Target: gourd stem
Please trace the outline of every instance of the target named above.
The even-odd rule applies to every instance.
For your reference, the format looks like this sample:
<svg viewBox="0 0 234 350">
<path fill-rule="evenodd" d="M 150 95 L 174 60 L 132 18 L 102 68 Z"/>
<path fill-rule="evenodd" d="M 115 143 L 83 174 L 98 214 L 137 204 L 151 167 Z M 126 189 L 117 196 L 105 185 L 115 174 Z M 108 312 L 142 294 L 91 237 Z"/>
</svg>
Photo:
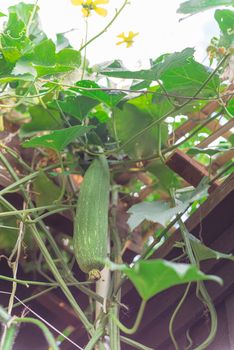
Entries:
<svg viewBox="0 0 234 350">
<path fill-rule="evenodd" d="M 104 332 L 104 330 L 102 326 L 103 325 L 100 325 L 95 332 L 89 342 L 86 346 L 84 350 L 90 350 L 94 349 L 95 346 L 99 340 L 102 336 Z"/>
<path fill-rule="evenodd" d="M 121 323 L 112 312 L 112 318 L 117 325 L 120 329 L 122 331 L 125 333 L 130 335 L 135 333 L 138 329 L 142 319 L 146 304 L 146 301 L 144 300 L 142 300 L 137 316 L 134 324 L 132 328 L 128 328 Z"/>
<path fill-rule="evenodd" d="M 123 336 L 120 336 L 120 339 L 122 342 L 131 346 L 135 349 L 142 350 L 155 350 L 153 349 L 133 340 Z"/>
</svg>

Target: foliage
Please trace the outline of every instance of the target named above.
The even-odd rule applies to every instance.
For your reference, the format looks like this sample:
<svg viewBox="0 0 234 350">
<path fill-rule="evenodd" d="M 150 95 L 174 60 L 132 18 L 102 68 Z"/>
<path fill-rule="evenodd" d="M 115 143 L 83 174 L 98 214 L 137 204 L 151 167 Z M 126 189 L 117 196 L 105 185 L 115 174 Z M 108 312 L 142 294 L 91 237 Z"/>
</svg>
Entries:
<svg viewBox="0 0 234 350">
<path fill-rule="evenodd" d="M 189 216 L 208 196 L 208 189 L 216 178 L 224 178 L 230 171 L 232 163 L 213 178 L 205 177 L 196 189 L 192 189 L 173 171 L 167 166 L 167 160 L 175 149 L 182 149 L 188 155 L 208 166 L 209 176 L 212 172 L 212 160 L 233 149 L 233 134 L 212 146 L 202 147 L 199 143 L 212 133 L 208 123 L 231 120 L 233 115 L 233 100 L 224 77 L 228 69 L 233 73 L 233 60 L 234 24 L 233 0 L 193 0 L 182 3 L 178 9 L 179 13 L 192 15 L 213 8 L 232 5 L 227 9 L 216 9 L 214 17 L 220 28 L 220 37 L 212 39 L 208 49 L 212 67 L 196 61 L 194 57 L 195 49 L 188 47 L 180 52 L 166 53 L 151 61 L 149 69 L 129 70 L 118 60 L 89 67 L 85 48 L 106 32 L 128 4 L 126 0 L 104 28 L 93 37 L 85 40 L 79 50 L 73 48 L 64 33 L 58 33 L 55 41 L 47 37 L 41 28 L 38 5 L 20 3 L 10 7 L 8 14 L 0 13 L 3 26 L 0 36 L 0 74 L 1 122 L 10 136 L 1 140 L 0 164 L 11 184 L 0 190 L 0 234 L 1 250 L 12 269 L 12 277 L 0 275 L 4 279 L 13 284 L 7 315 L 0 307 L 0 314 L 3 327 L 1 346 L 8 343 L 12 346 L 20 323 L 33 323 L 40 327 L 51 347 L 57 350 L 58 346 L 43 322 L 34 319 L 13 317 L 12 312 L 17 284 L 59 287 L 84 327 L 90 340 L 85 349 L 92 349 L 98 344 L 102 350 L 105 336 L 109 336 L 112 349 L 120 349 L 120 329 L 130 334 L 136 331 L 142 316 L 145 303 L 160 292 L 181 284 L 197 283 L 197 291 L 211 315 L 211 333 L 199 349 L 213 341 L 215 335 L 216 315 L 203 281 L 223 282 L 219 277 L 203 273 L 199 262 L 208 259 L 233 259 L 232 255 L 221 253 L 206 246 L 197 238 L 187 231 L 182 218 Z M 77 278 L 77 269 L 73 268 L 74 252 L 82 251 L 83 247 L 74 247 L 70 232 L 62 232 L 66 244 L 58 244 L 61 231 L 55 234 L 48 218 L 60 213 L 70 220 L 80 215 L 74 209 L 82 193 L 80 186 L 92 162 L 102 155 L 106 157 L 111 178 L 110 208 L 103 206 L 100 178 L 96 177 L 94 187 L 87 181 L 82 206 L 92 227 L 83 237 L 90 247 L 95 246 L 95 224 L 101 218 L 109 216 L 110 237 L 103 236 L 100 247 L 110 247 L 110 260 L 101 262 L 101 266 L 106 265 L 110 279 L 105 286 L 106 295 L 95 294 L 89 280 L 84 287 Z M 119 322 L 119 315 L 121 302 L 119 290 L 127 280 L 131 281 L 143 300 L 135 326 L 129 330 Z M 183 257 L 177 262 L 151 258 L 159 243 L 164 245 L 170 232 L 179 226 L 184 241 L 177 244 L 183 249 Z M 95 13 L 104 16 L 108 14 L 107 9 L 98 6 L 109 4 L 107 0 L 73 0 L 69 3 L 80 7 L 86 22 Z M 129 242 L 129 233 L 138 235 L 145 245 L 140 254 L 130 265 L 123 264 L 123 255 Z M 217 106 L 205 120 L 198 120 L 196 128 L 179 138 L 177 132 L 189 114 L 203 115 L 207 103 Z M 71 283 L 89 297 L 91 312 L 85 312 L 69 288 Z M 19 263 L 25 273 L 32 270 L 36 281 L 25 281 L 17 279 L 17 271 Z M 130 31 L 128 36 L 123 33 L 118 36 L 129 49 L 138 38 L 136 33 Z M 6 195 L 15 191 L 23 198 L 22 208 L 16 208 Z M 95 315 L 99 321 L 94 323 L 94 301 L 105 311 Z M 148 348 L 129 339 L 139 350 Z M 16 137 L 17 147 L 8 142 Z M 99 288 L 103 283 L 102 279 L 96 283 Z M 175 345 L 174 337 L 170 329 L 170 335 Z M 143 241 L 150 235 L 151 241 Z M 89 256 L 94 257 L 95 253 L 91 251 Z"/>
</svg>

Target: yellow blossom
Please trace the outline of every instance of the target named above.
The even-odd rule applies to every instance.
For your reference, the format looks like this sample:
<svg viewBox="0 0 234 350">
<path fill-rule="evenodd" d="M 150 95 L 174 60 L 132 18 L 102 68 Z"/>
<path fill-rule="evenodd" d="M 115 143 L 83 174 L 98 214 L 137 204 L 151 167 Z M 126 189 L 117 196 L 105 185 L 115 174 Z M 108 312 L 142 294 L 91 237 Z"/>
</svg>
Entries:
<svg viewBox="0 0 234 350">
<path fill-rule="evenodd" d="M 110 1 L 108 0 L 71 0 L 72 4 L 78 6 L 82 6 L 82 12 L 85 17 L 89 17 L 91 15 L 91 11 L 94 11 L 98 14 L 102 16 L 106 16 L 107 14 L 107 10 L 101 7 L 98 7 L 98 5 L 102 4 L 106 4 Z"/>
<path fill-rule="evenodd" d="M 123 44 L 125 43 L 127 48 L 131 47 L 134 42 L 133 38 L 137 36 L 140 33 L 133 33 L 131 30 L 128 35 L 125 35 L 124 32 L 118 35 L 117 37 L 122 39 L 122 41 L 117 42 L 116 46 L 117 45 Z"/>
</svg>

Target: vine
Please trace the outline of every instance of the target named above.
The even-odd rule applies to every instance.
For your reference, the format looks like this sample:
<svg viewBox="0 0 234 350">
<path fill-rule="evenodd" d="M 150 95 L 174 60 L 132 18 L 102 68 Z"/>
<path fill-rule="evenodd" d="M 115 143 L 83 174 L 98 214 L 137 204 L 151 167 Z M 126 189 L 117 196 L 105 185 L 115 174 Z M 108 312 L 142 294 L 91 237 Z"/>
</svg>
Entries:
<svg viewBox="0 0 234 350">
<path fill-rule="evenodd" d="M 222 140 L 205 149 L 199 146 L 199 142 L 212 134 L 211 122 L 221 128 L 220 118 L 227 123 L 233 116 L 233 92 L 224 76 L 231 70 L 233 33 L 225 30 L 224 26 L 234 15 L 232 10 L 222 11 L 222 21 L 215 17 L 220 29 L 220 38 L 212 39 L 208 51 L 211 63 L 201 64 L 195 60 L 193 49 L 163 55 L 151 62 L 151 68 L 134 71 L 126 69 L 119 60 L 91 67 L 87 58 L 87 48 L 106 33 L 131 2 L 125 0 L 100 32 L 90 38 L 88 33 L 89 19 L 94 13 L 104 16 L 108 15 L 108 10 L 98 5 L 108 5 L 109 0 L 71 0 L 71 5 L 80 6 L 86 29 L 84 38 L 78 50 L 72 48 L 64 32 L 57 35 L 56 43 L 46 37 L 39 24 L 39 0 L 31 4 L 21 3 L 10 8 L 8 15 L 0 13 L 4 20 L 0 36 L 0 114 L 1 120 L 0 165 L 6 185 L 0 187 L 0 220 L 1 258 L 6 260 L 11 270 L 11 275 L 2 273 L 0 277 L 9 287 L 9 291 L 0 291 L 9 297 L 8 304 L 0 308 L 0 319 L 2 326 L 1 349 L 12 350 L 23 323 L 36 325 L 42 332 L 51 349 L 58 350 L 60 346 L 49 329 L 76 348 L 83 348 L 26 304 L 50 293 L 62 290 L 64 303 L 68 302 L 85 331 L 85 350 L 124 349 L 125 344 L 139 350 L 153 349 L 121 333 L 132 335 L 142 330 L 147 302 L 161 292 L 177 285 L 187 285 L 170 319 L 168 334 L 175 349 L 180 350 L 174 331 L 176 318 L 186 298 L 193 293 L 191 283 L 196 282 L 196 296 L 210 313 L 210 330 L 207 337 L 195 350 L 206 349 L 214 340 L 217 332 L 218 320 L 214 304 L 206 288 L 205 280 L 222 283 L 218 276 L 204 274 L 201 269 L 199 249 L 214 257 L 234 260 L 233 256 L 211 250 L 189 232 L 185 221 L 207 197 L 209 188 L 218 181 L 222 182 L 233 171 L 232 157 L 215 173 L 213 159 L 233 150 L 233 133 L 229 131 Z M 76 264 L 74 244 L 70 227 L 55 234 L 52 219 L 61 218 L 72 223 L 80 218 L 77 210 L 83 181 L 91 164 L 100 155 L 105 158 L 111 181 L 106 197 L 110 198 L 107 240 L 93 242 L 94 233 L 100 228 L 93 223 L 93 232 L 85 232 L 83 251 L 87 242 L 95 247 L 88 255 L 98 260 L 98 248 L 108 246 L 106 259 L 101 261 L 104 271 L 93 268 L 101 278 L 98 282 L 87 279 Z M 192 188 L 178 174 L 167 167 L 167 161 L 178 149 L 197 160 L 208 173 L 196 188 Z M 141 298 L 140 307 L 130 329 L 121 318 L 123 309 L 128 311 L 128 305 L 123 304 L 123 293 L 128 282 L 133 284 Z M 170 261 L 155 258 L 158 248 L 167 244 L 177 228 L 182 240 L 175 245 L 183 251 Z M 190 16 L 219 4 L 206 5 L 199 0 L 195 9 L 191 0 L 181 4 L 179 11 Z M 94 205 L 87 210 L 87 218 L 81 218 L 85 230 L 92 219 L 92 210 L 100 211 L 96 205 L 101 198 L 94 197 L 87 185 L 87 203 Z M 34 286 L 40 286 L 41 290 L 22 299 L 17 297 L 19 284 L 31 292 Z M 138 33 L 117 35 L 128 48 L 132 46 Z M 125 254 L 128 248 L 135 249 L 135 258 L 130 264 L 126 263 Z M 195 127 L 184 130 L 184 115 L 187 121 L 192 114 Z M 29 265 L 35 279 L 18 275 L 19 267 L 26 276 Z M 14 312 L 20 304 L 34 317 L 26 317 L 25 312 Z M 194 340 L 188 329 L 186 336 L 189 342 L 188 349 L 194 346 Z M 211 105 L 211 110 L 204 119 L 196 117 Z M 124 89 L 119 86 L 115 79 L 122 79 Z M 84 309 L 83 296 L 90 306 Z M 11 199 L 15 196 L 20 199 L 18 204 Z M 173 136 L 180 130 L 184 132 L 179 136 Z M 141 244 L 135 245 L 135 235 Z"/>
</svg>

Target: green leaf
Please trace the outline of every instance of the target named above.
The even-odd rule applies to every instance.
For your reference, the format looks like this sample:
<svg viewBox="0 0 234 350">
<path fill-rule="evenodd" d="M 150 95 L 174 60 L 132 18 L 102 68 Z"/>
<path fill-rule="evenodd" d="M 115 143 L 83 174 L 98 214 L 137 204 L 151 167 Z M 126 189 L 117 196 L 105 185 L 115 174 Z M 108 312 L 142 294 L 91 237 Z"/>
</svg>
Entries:
<svg viewBox="0 0 234 350">
<path fill-rule="evenodd" d="M 24 23 L 18 18 L 16 13 L 10 13 L 6 27 L 4 31 L 1 35 L 1 42 L 2 52 L 6 60 L 14 64 L 18 59 L 24 55 L 32 49 L 32 45 L 30 40 L 26 36 L 26 28 Z"/>
<path fill-rule="evenodd" d="M 4 13 L 0 12 L 0 17 L 5 17 L 6 15 Z"/>
<path fill-rule="evenodd" d="M 170 54 L 163 55 L 163 59 L 159 62 L 154 65 L 150 69 L 146 70 L 135 71 L 131 71 L 119 69 L 111 70 L 106 70 L 101 72 L 103 75 L 113 77 L 127 79 L 135 79 L 153 81 L 160 79 L 161 75 L 162 74 L 169 69 L 173 69 L 182 65 L 186 62 L 188 58 L 192 58 L 194 53 L 194 49 L 190 48 L 186 48 L 181 52 L 177 52 Z"/>
<path fill-rule="evenodd" d="M 16 14 L 19 19 L 25 24 L 23 25 L 27 25 L 33 10 L 34 10 L 34 4 L 28 4 L 21 2 L 19 4 L 12 6 L 9 7 L 9 13 L 12 14 L 12 13 Z M 36 7 L 36 12 L 38 11 L 39 7 Z"/>
<path fill-rule="evenodd" d="M 35 47 L 32 55 L 27 57 L 29 58 L 35 66 L 35 68 L 39 77 L 49 75 L 53 75 L 61 73 L 65 73 L 73 70 L 79 67 L 81 63 L 81 59 L 80 52 L 76 50 L 70 48 L 66 48 L 62 50 L 56 54 L 56 47 L 52 40 L 47 39 L 41 42 Z"/>
<path fill-rule="evenodd" d="M 51 205 L 59 198 L 61 193 L 61 189 L 57 186 L 47 177 L 43 171 L 40 171 L 38 175 L 33 182 L 33 191 L 35 195 L 35 200 L 38 208 L 39 207 L 44 206 Z"/>
<path fill-rule="evenodd" d="M 180 187 L 180 182 L 176 173 L 172 171 L 172 170 L 159 160 L 156 160 L 152 162 L 147 166 L 147 171 L 149 171 L 157 177 L 159 181 L 158 184 L 161 188 L 168 190 L 172 188 L 176 188 Z"/>
<path fill-rule="evenodd" d="M 33 81 L 37 75 L 37 73 L 36 71 L 30 63 L 22 58 L 17 61 L 13 70 L 12 71 L 12 75 L 18 76 L 21 77 L 30 77 L 31 75 L 31 80 Z"/>
<path fill-rule="evenodd" d="M 215 14 L 215 18 L 219 25 L 221 31 L 223 35 L 220 37 L 219 46 L 223 46 L 227 48 L 228 48 L 234 44 L 234 12 L 229 10 L 216 10 Z"/>
<path fill-rule="evenodd" d="M 131 206 L 127 212 L 127 213 L 132 214 L 128 220 L 128 224 L 133 231 L 142 221 L 146 220 L 154 222 L 159 223 L 163 226 L 166 226 L 169 221 L 177 214 L 184 211 L 187 207 L 187 203 L 181 203 L 175 207 L 171 208 L 168 202 L 162 201 L 155 201 L 151 202 L 144 202 Z"/>
<path fill-rule="evenodd" d="M 34 43 L 37 43 L 45 39 L 46 37 L 42 30 L 40 22 L 38 12 L 39 8 L 37 5 L 36 10 L 34 4 L 28 4 L 21 2 L 17 4 L 17 5 L 9 7 L 9 12 L 11 13 L 15 13 L 19 19 L 23 22 L 25 26 L 27 26 L 30 18 L 33 11 L 35 11 L 34 16 L 29 29 L 29 34 L 31 41 L 32 39 Z"/>
<path fill-rule="evenodd" d="M 107 105 L 111 107 L 115 106 L 125 95 L 125 94 L 120 92 L 114 93 L 104 91 L 100 90 L 93 90 L 93 91 L 76 88 L 75 88 L 71 90 L 73 90 L 78 92 L 82 95 L 89 97 Z M 89 80 L 83 80 L 81 81 L 80 81 L 75 84 L 77 87 L 81 87 L 89 89 L 89 88 L 100 89 L 99 85 L 93 81 Z"/>
<path fill-rule="evenodd" d="M 128 102 L 129 104 L 133 104 L 141 110 L 150 114 L 153 118 L 153 119 L 157 119 L 164 115 L 172 109 L 172 105 L 171 104 L 166 97 L 158 95 L 157 93 L 162 93 L 164 94 L 161 89 L 157 85 L 156 87 L 152 87 L 147 90 L 149 90 L 156 93 L 155 94 L 143 94 L 135 98 L 130 99 Z"/>
<path fill-rule="evenodd" d="M 226 107 L 229 113 L 234 117 L 234 98 L 231 98 L 228 102 L 227 107 Z M 227 116 L 228 118 L 228 115 Z"/>
<path fill-rule="evenodd" d="M 198 239 L 192 235 L 190 233 L 189 237 L 193 250 L 195 254 L 199 261 L 211 259 L 226 259 L 234 261 L 234 256 L 231 254 L 225 254 L 214 250 L 206 246 Z"/>
<path fill-rule="evenodd" d="M 4 76 L 0 76 L 0 83 L 4 84 L 18 81 L 24 81 L 29 82 L 34 80 L 34 77 L 30 74 L 26 74 L 22 75 L 15 75 L 17 76 L 12 75 Z"/>
<path fill-rule="evenodd" d="M 229 137 L 228 141 L 229 139 L 229 141 L 232 145 L 234 148 L 234 134 L 233 134 Z"/>
<path fill-rule="evenodd" d="M 56 35 L 56 47 L 58 51 L 60 51 L 66 48 L 71 48 L 70 42 L 69 41 L 64 34 L 65 33 L 59 33 L 57 34 Z"/>
<path fill-rule="evenodd" d="M 29 112 L 31 117 L 31 122 L 28 123 L 23 125 L 20 132 L 21 137 L 23 137 L 36 132 L 38 131 L 51 130 L 62 128 L 63 124 L 60 114 L 57 110 L 50 108 L 45 109 L 44 107 L 40 105 L 36 105 L 29 108 Z"/>
<path fill-rule="evenodd" d="M 35 66 L 35 68 L 37 72 L 37 76 L 40 77 L 52 75 L 55 75 L 63 73 L 67 73 L 75 69 L 73 68 L 75 67 L 62 66 L 57 64 L 54 66 Z"/>
<path fill-rule="evenodd" d="M 177 11 L 178 13 L 189 14 L 194 14 L 216 7 L 221 6 L 219 7 L 227 5 L 228 6 L 233 6 L 233 0 L 190 0 L 182 3 Z"/>
<path fill-rule="evenodd" d="M 208 186 L 206 182 L 209 181 L 205 178 L 199 185 L 195 190 L 191 191 L 180 196 L 178 202 L 176 206 L 171 208 L 168 202 L 164 201 L 141 202 L 130 207 L 127 213 L 132 214 L 128 220 L 128 224 L 133 231 L 139 224 L 145 220 L 151 221 L 156 223 L 160 223 L 162 226 L 166 226 L 167 223 L 177 214 L 183 212 L 187 208 L 189 204 L 204 197 L 207 194 Z"/>
<path fill-rule="evenodd" d="M 67 95 L 69 96 L 65 96 L 65 99 L 61 101 L 62 100 L 53 101 L 50 105 L 50 106 L 59 110 L 61 109 L 62 111 L 79 120 L 83 120 L 87 115 L 94 107 L 98 105 L 98 101 L 95 100 L 85 96 L 71 96 Z"/>
<path fill-rule="evenodd" d="M 215 13 L 215 18 L 219 25 L 221 31 L 225 34 L 232 33 L 233 35 L 234 25 L 234 12 L 230 10 L 216 10 Z"/>
<path fill-rule="evenodd" d="M 4 34 L 8 34 L 9 38 L 16 39 L 24 38 L 25 36 L 26 28 L 25 23 L 21 20 L 19 19 L 17 14 L 13 12 L 12 13 L 10 12 L 6 26 L 5 31 L 4 29 Z M 18 45 L 21 45 L 20 41 L 19 43 L 18 41 Z"/>
<path fill-rule="evenodd" d="M 172 93 L 175 95 L 189 96 L 193 96 L 198 90 L 206 81 L 212 72 L 208 70 L 205 66 L 197 62 L 192 59 L 188 59 L 186 63 L 178 67 L 171 69 L 166 70 L 161 76 L 160 78 L 163 82 L 164 87 L 168 93 Z M 219 85 L 219 79 L 216 74 L 204 87 L 199 95 L 207 97 L 213 96 L 217 94 L 217 90 Z"/>
<path fill-rule="evenodd" d="M 82 136 L 94 127 L 92 126 L 82 126 L 78 125 L 80 126 L 75 126 L 67 128 L 68 129 L 56 130 L 54 131 L 49 134 L 37 137 L 35 137 L 30 140 L 23 143 L 23 147 L 28 148 L 43 147 L 52 149 L 58 152 L 60 152 L 64 150 L 66 146 L 67 146 L 76 139 Z"/>
<path fill-rule="evenodd" d="M 69 48 L 64 48 L 64 49 L 58 52 L 56 56 L 56 60 L 58 65 L 75 68 L 79 68 L 81 63 L 81 55 L 79 51 Z"/>
<path fill-rule="evenodd" d="M 104 71 L 102 74 L 109 76 L 127 79 L 135 79 L 151 81 L 161 80 L 166 91 L 175 95 L 189 96 L 189 97 L 196 93 L 199 88 L 206 82 L 212 71 L 210 71 L 203 65 L 195 61 L 193 58 L 194 49 L 188 48 L 178 53 L 178 52 L 161 56 L 149 70 L 133 71 L 134 72 L 120 70 Z M 219 79 L 216 74 L 204 87 L 201 93 L 202 95 L 207 97 L 215 95 L 219 84 Z"/>
<path fill-rule="evenodd" d="M 160 259 L 152 260 L 136 262 L 132 268 L 125 265 L 110 264 L 111 270 L 119 270 L 125 273 L 132 282 L 143 300 L 147 301 L 152 297 L 161 292 L 171 287 L 187 283 L 208 280 L 214 281 L 222 285 L 222 281 L 219 277 L 212 275 L 207 275 L 200 271 L 196 266 L 192 265 L 179 263 L 175 263 Z"/>
<path fill-rule="evenodd" d="M 111 123 L 112 133 L 114 137 L 117 137 L 117 139 L 121 144 L 129 141 L 135 135 L 146 127 L 150 125 L 154 120 L 151 114 L 145 111 L 141 110 L 132 104 L 128 103 L 125 103 L 121 109 L 116 107 L 113 111 L 113 115 Z M 157 140 L 158 126 L 154 126 L 154 127 L 137 137 L 129 144 L 124 148 L 125 152 L 131 157 L 136 158 L 145 158 L 155 153 L 157 146 Z M 168 132 L 166 124 L 162 124 L 161 133 L 162 144 L 165 144 L 167 138 Z"/>
<path fill-rule="evenodd" d="M 56 60 L 55 45 L 52 40 L 48 39 L 47 39 L 38 44 L 34 49 L 33 55 L 32 57 L 32 61 L 35 65 L 42 66 L 53 66 L 56 64 Z"/>
<path fill-rule="evenodd" d="M 10 216 L 0 218 L 0 243 L 1 251 L 3 251 L 10 254 L 14 248 L 17 241 L 19 229 L 19 222 L 15 214 Z M 33 248 L 33 244 L 34 244 L 30 230 L 29 231 L 26 226 L 26 231 L 24 237 L 24 243 L 28 250 L 29 249 Z M 6 212 L 6 209 L 0 206 L 0 213 L 5 212 Z"/>
<path fill-rule="evenodd" d="M 221 148 L 214 148 L 216 149 L 208 148 L 202 149 L 195 147 L 191 147 L 187 152 L 187 154 L 192 155 L 205 154 L 211 157 L 221 152 L 229 151 L 231 149 Z"/>
</svg>

